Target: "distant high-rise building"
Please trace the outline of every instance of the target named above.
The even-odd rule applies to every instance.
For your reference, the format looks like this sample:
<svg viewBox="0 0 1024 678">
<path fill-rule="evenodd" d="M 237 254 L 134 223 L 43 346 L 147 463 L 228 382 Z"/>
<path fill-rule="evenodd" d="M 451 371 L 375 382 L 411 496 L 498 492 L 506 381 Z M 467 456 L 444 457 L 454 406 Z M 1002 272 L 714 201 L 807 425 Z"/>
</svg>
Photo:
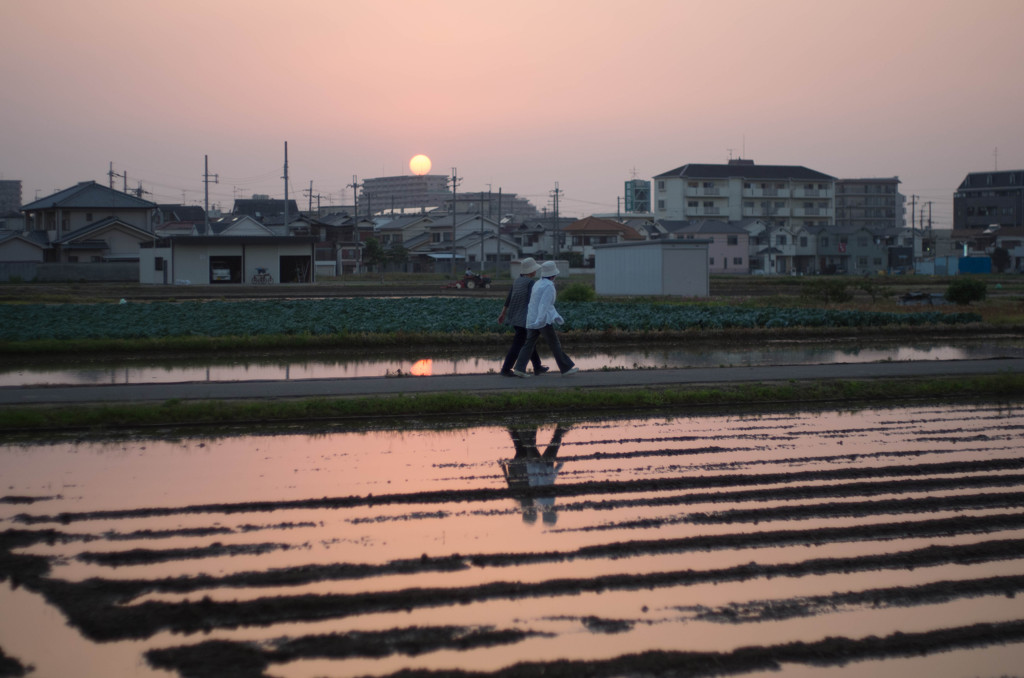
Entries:
<svg viewBox="0 0 1024 678">
<path fill-rule="evenodd" d="M 0 216 L 13 212 L 19 211 L 22 205 L 22 180 L 0 180 Z"/>
<path fill-rule="evenodd" d="M 625 193 L 624 208 L 627 213 L 649 213 L 651 210 L 651 182 L 646 180 L 633 179 L 625 182 Z"/>
<path fill-rule="evenodd" d="M 900 182 L 898 177 L 882 178 L 836 179 L 835 215 L 836 227 L 899 228 L 905 226 L 904 209 L 905 198 L 900 194 L 898 189 Z"/>
<path fill-rule="evenodd" d="M 448 175 L 422 175 L 379 177 L 362 180 L 362 188 L 357 208 L 361 214 L 370 213 L 393 209 L 423 208 L 424 209 L 442 207 L 451 196 L 448 186 Z"/>
<path fill-rule="evenodd" d="M 527 199 L 521 197 L 514 193 L 484 192 L 459 192 L 456 196 L 458 204 L 458 212 L 477 213 L 496 219 L 510 218 L 514 223 L 539 218 L 541 212 Z"/>
<path fill-rule="evenodd" d="M 977 172 L 968 174 L 955 192 L 953 203 L 954 213 L 953 230 L 984 229 L 993 225 L 1005 227 L 1024 227 L 1024 170 Z"/>
</svg>

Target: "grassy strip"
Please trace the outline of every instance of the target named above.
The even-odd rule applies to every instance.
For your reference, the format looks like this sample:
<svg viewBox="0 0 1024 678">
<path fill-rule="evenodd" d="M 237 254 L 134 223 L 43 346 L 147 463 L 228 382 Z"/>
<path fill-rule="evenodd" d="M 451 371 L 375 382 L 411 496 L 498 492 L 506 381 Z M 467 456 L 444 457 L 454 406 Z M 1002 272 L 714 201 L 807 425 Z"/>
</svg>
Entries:
<svg viewBox="0 0 1024 678">
<path fill-rule="evenodd" d="M 884 401 L 914 399 L 974 398 L 1019 399 L 1024 395 L 1024 374 L 1003 374 L 966 377 L 945 377 L 922 379 L 898 379 L 795 381 L 714 386 L 650 387 L 603 389 L 542 390 L 504 393 L 446 393 L 348 398 L 317 398 L 294 400 L 208 401 L 169 400 L 161 404 L 110 404 L 61 407 L 19 406 L 0 409 L 0 433 L 9 434 L 63 431 L 99 433 L 153 426 L 278 426 L 297 422 L 328 421 L 334 429 L 363 429 L 381 424 L 372 420 L 382 418 L 389 429 L 420 426 L 413 418 L 474 415 L 499 412 L 540 413 L 569 416 L 588 411 L 653 411 L 693 406 L 798 403 L 830 401 Z"/>
<path fill-rule="evenodd" d="M 80 355 L 84 354 L 139 355 L 152 359 L 161 355 L 226 353 L 233 355 L 279 351 L 394 349 L 398 348 L 451 347 L 454 343 L 462 347 L 504 345 L 510 340 L 511 331 L 488 333 L 414 333 L 406 332 L 383 334 L 360 333 L 226 336 L 217 337 L 201 336 L 119 339 L 40 340 L 17 342 L 0 342 L 0 356 Z M 642 343 L 715 342 L 725 341 L 738 344 L 775 340 L 827 340 L 849 338 L 898 339 L 963 336 L 974 338 L 1011 333 L 1024 334 L 1024 325 L 997 326 L 984 323 L 974 323 L 966 325 L 939 325 L 917 326 L 753 328 L 628 331 L 613 329 L 602 331 L 576 331 L 564 333 L 560 338 L 565 346 Z"/>
</svg>

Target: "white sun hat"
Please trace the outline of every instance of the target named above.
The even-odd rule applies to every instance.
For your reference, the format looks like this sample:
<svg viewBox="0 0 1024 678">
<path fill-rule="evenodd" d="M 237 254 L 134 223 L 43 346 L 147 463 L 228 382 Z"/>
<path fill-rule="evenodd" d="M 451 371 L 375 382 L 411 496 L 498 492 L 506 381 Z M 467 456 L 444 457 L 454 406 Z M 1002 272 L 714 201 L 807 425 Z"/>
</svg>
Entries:
<svg viewBox="0 0 1024 678">
<path fill-rule="evenodd" d="M 558 276 L 559 272 L 556 263 L 553 261 L 545 261 L 540 267 L 540 276 L 543 278 Z"/>
<path fill-rule="evenodd" d="M 541 266 L 532 257 L 528 257 L 521 260 L 520 274 L 529 274 L 537 271 Z"/>
</svg>

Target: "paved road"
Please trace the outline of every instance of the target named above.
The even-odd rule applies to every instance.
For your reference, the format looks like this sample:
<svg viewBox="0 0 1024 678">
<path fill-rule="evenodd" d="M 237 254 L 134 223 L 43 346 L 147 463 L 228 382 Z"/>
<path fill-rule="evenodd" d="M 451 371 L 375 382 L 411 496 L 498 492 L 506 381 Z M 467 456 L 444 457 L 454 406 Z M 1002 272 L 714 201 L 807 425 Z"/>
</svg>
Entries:
<svg viewBox="0 0 1024 678">
<path fill-rule="evenodd" d="M 168 384 L 125 384 L 66 386 L 0 387 L 0 405 L 132 402 L 159 402 L 171 399 L 189 400 L 366 396 L 464 391 L 478 392 L 559 388 L 594 388 L 658 386 L 678 384 L 704 384 L 801 380 L 950 376 L 1024 372 L 1024 358 L 1001 358 L 984 360 L 930 361 L 812 365 L 762 366 L 677 369 L 658 369 L 582 372 L 566 377 L 554 373 L 528 379 L 508 378 L 497 375 L 460 375 L 221 382 L 195 382 Z"/>
</svg>

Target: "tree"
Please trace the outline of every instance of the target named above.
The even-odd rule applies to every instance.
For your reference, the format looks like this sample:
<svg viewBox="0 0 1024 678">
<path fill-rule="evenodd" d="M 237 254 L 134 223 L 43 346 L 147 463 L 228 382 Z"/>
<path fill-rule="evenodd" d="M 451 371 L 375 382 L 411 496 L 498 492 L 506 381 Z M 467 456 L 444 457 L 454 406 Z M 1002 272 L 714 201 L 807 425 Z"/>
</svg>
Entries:
<svg viewBox="0 0 1024 678">
<path fill-rule="evenodd" d="M 1011 265 L 1011 259 L 1009 251 L 1005 248 L 1001 247 L 996 247 L 993 251 L 991 256 L 992 264 L 999 273 L 1005 272 Z"/>
<path fill-rule="evenodd" d="M 380 274 L 381 283 L 383 283 L 385 269 L 388 264 L 405 264 L 409 259 L 408 250 L 399 244 L 395 244 L 386 250 L 377 239 L 371 237 L 364 242 L 363 260 L 366 265 L 376 267 Z"/>
<path fill-rule="evenodd" d="M 968 305 L 973 301 L 983 301 L 987 295 L 987 285 L 983 280 L 972 278 L 964 278 L 960 277 L 953 281 L 948 287 L 944 295 L 946 300 L 961 305 Z"/>
</svg>

